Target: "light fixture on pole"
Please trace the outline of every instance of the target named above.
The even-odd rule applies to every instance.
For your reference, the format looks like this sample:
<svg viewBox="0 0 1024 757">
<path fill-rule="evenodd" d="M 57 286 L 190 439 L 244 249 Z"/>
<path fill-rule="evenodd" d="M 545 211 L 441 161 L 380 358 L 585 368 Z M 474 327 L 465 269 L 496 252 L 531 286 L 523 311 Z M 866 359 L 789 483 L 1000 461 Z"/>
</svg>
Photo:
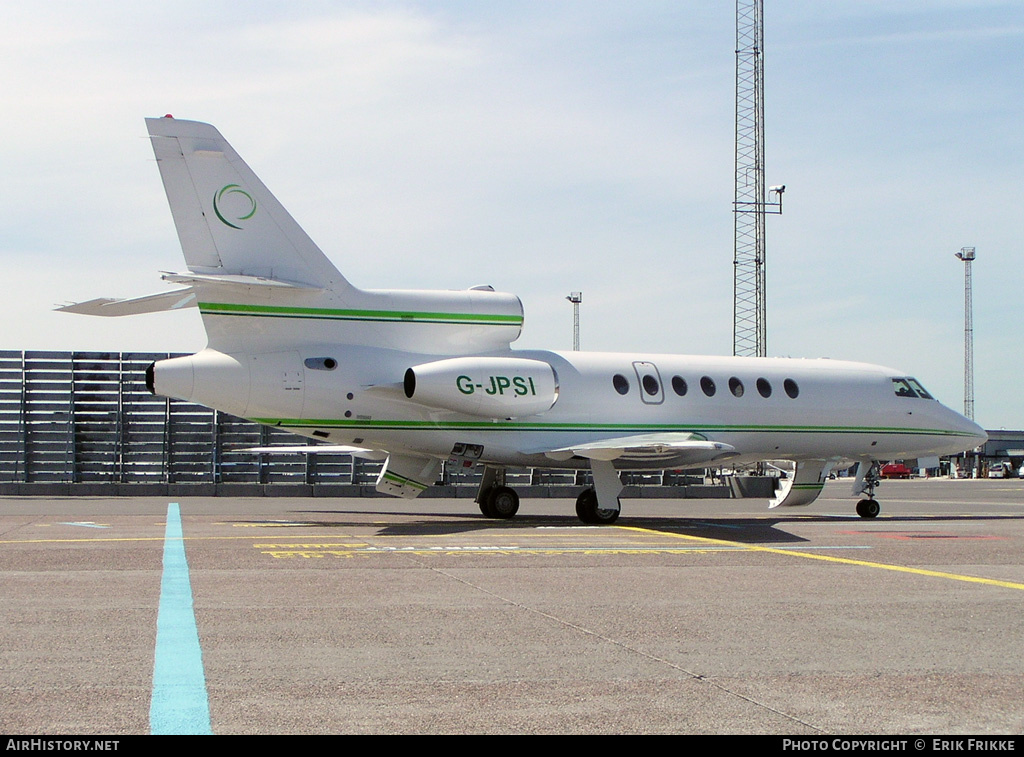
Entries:
<svg viewBox="0 0 1024 757">
<path fill-rule="evenodd" d="M 580 347 L 579 320 L 579 307 L 582 300 L 582 292 L 572 292 L 565 298 L 573 304 L 573 351 L 579 351 Z"/>
<path fill-rule="evenodd" d="M 964 247 L 955 256 L 965 263 L 965 284 L 964 347 L 964 414 L 968 419 L 974 420 L 973 339 L 972 271 L 971 263 L 975 260 L 976 252 L 974 247 Z"/>
<path fill-rule="evenodd" d="M 960 252 L 955 254 L 965 265 L 964 325 L 964 414 L 968 419 L 974 420 L 974 387 L 973 326 L 972 279 L 972 263 L 977 255 L 974 247 L 963 247 Z M 976 477 L 977 458 L 969 466 L 972 477 Z M 965 461 L 969 458 L 965 453 Z"/>
</svg>

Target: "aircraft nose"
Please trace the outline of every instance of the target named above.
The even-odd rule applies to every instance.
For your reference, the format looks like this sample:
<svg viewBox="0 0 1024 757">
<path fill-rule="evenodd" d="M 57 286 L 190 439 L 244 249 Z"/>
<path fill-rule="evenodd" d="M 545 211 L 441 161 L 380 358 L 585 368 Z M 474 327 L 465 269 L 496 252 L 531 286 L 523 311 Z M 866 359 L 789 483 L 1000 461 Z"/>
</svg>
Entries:
<svg viewBox="0 0 1024 757">
<path fill-rule="evenodd" d="M 958 413 L 952 412 L 955 417 L 953 425 L 953 430 L 959 435 L 964 437 L 967 448 L 971 449 L 980 446 L 988 441 L 988 434 L 982 427 L 973 421 Z"/>
</svg>

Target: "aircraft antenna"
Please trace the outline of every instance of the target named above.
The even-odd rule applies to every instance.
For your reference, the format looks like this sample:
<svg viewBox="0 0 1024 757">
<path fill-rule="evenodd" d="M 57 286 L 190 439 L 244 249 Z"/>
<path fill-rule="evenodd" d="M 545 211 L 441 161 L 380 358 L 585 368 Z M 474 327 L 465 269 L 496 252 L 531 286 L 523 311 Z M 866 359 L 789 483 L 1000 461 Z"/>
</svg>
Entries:
<svg viewBox="0 0 1024 757">
<path fill-rule="evenodd" d="M 976 256 L 974 247 L 963 247 L 956 257 L 965 263 L 965 272 L 964 359 L 964 415 L 974 421 L 974 381 L 973 328 L 972 279 L 972 264 Z"/>
<path fill-rule="evenodd" d="M 767 212 L 781 214 L 784 186 L 771 187 L 768 194 L 777 197 L 777 202 L 768 202 L 765 190 L 764 133 L 763 30 L 763 0 L 736 0 L 736 75 L 734 219 L 734 320 L 733 355 L 766 357 L 765 252 L 765 216 Z"/>
</svg>

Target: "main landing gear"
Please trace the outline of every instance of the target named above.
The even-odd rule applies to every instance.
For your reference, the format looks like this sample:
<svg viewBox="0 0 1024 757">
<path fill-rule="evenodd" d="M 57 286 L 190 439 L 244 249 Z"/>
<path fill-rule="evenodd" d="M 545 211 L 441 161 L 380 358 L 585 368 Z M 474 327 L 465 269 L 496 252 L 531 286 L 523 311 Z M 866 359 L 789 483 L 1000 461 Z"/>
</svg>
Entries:
<svg viewBox="0 0 1024 757">
<path fill-rule="evenodd" d="M 860 466 L 862 471 L 866 468 L 862 478 L 859 475 L 855 487 L 855 494 L 864 493 L 868 497 L 858 502 L 856 506 L 856 512 L 861 518 L 868 519 L 876 518 L 880 512 L 880 506 L 874 497 L 874 490 L 880 481 L 879 466 L 877 462 L 866 463 L 861 461 Z"/>
<path fill-rule="evenodd" d="M 596 487 L 584 490 L 576 499 L 576 514 L 582 522 L 591 525 L 610 525 L 618 519 L 620 511 L 618 495 L 623 491 L 618 475 L 610 462 L 592 461 L 592 471 Z M 505 470 L 485 466 L 476 500 L 481 512 L 486 518 L 511 520 L 517 513 L 519 508 L 519 496 L 513 489 L 505 485 Z M 611 508 L 599 506 L 601 502 L 617 506 Z"/>
<path fill-rule="evenodd" d="M 488 518 L 499 519 L 511 519 L 517 514 L 519 507 L 519 497 L 513 488 L 502 486 L 490 486 L 482 493 L 478 502 L 481 513 Z M 576 499 L 576 514 L 583 523 L 594 525 L 606 525 L 614 523 L 619 517 L 620 510 L 599 507 L 597 494 L 594 488 L 587 488 Z"/>
<path fill-rule="evenodd" d="M 476 499 L 482 514 L 486 517 L 496 519 L 510 519 L 517 514 L 519 507 L 519 496 L 513 489 L 505 485 L 505 470 L 485 467 L 479 490 Z"/>
<path fill-rule="evenodd" d="M 506 486 L 492 486 L 483 493 L 478 502 L 481 511 L 487 518 L 502 519 L 510 519 L 517 514 L 519 507 L 519 497 L 515 490 Z"/>
<path fill-rule="evenodd" d="M 598 497 L 594 488 L 585 489 L 576 499 L 576 513 L 580 520 L 586 524 L 606 525 L 614 523 L 619 518 L 620 510 L 600 508 L 598 504 Z"/>
</svg>

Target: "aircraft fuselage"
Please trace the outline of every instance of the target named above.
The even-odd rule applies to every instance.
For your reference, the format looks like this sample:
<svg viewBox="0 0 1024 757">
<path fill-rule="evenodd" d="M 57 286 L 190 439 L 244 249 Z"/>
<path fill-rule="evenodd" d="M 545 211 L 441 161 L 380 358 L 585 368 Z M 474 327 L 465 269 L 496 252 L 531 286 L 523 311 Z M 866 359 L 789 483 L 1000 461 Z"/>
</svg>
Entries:
<svg viewBox="0 0 1024 757">
<path fill-rule="evenodd" d="M 480 462 L 538 467 L 586 467 L 588 460 L 574 456 L 555 459 L 545 451 L 611 438 L 685 432 L 735 448 L 717 459 L 738 463 L 766 460 L 900 459 L 943 454 L 977 446 L 985 433 L 975 424 L 931 398 L 906 388 L 906 375 L 881 366 L 824 359 L 748 358 L 612 353 L 516 351 L 500 356 L 551 365 L 557 378 L 557 397 L 544 412 L 519 415 L 515 402 L 536 397 L 538 382 L 529 376 L 505 376 L 499 370 L 475 375 L 454 372 L 450 378 L 453 393 L 508 396 L 507 415 L 488 417 L 423 405 L 402 392 L 402 377 L 411 365 L 435 363 L 444 358 L 363 347 L 324 346 L 289 352 L 224 356 L 208 350 L 187 358 L 191 392 L 174 391 L 168 378 L 157 390 L 328 442 L 446 457 L 456 445 L 468 445 Z M 686 459 L 668 452 L 649 458 L 617 459 L 616 467 L 632 469 L 687 467 Z"/>
</svg>

